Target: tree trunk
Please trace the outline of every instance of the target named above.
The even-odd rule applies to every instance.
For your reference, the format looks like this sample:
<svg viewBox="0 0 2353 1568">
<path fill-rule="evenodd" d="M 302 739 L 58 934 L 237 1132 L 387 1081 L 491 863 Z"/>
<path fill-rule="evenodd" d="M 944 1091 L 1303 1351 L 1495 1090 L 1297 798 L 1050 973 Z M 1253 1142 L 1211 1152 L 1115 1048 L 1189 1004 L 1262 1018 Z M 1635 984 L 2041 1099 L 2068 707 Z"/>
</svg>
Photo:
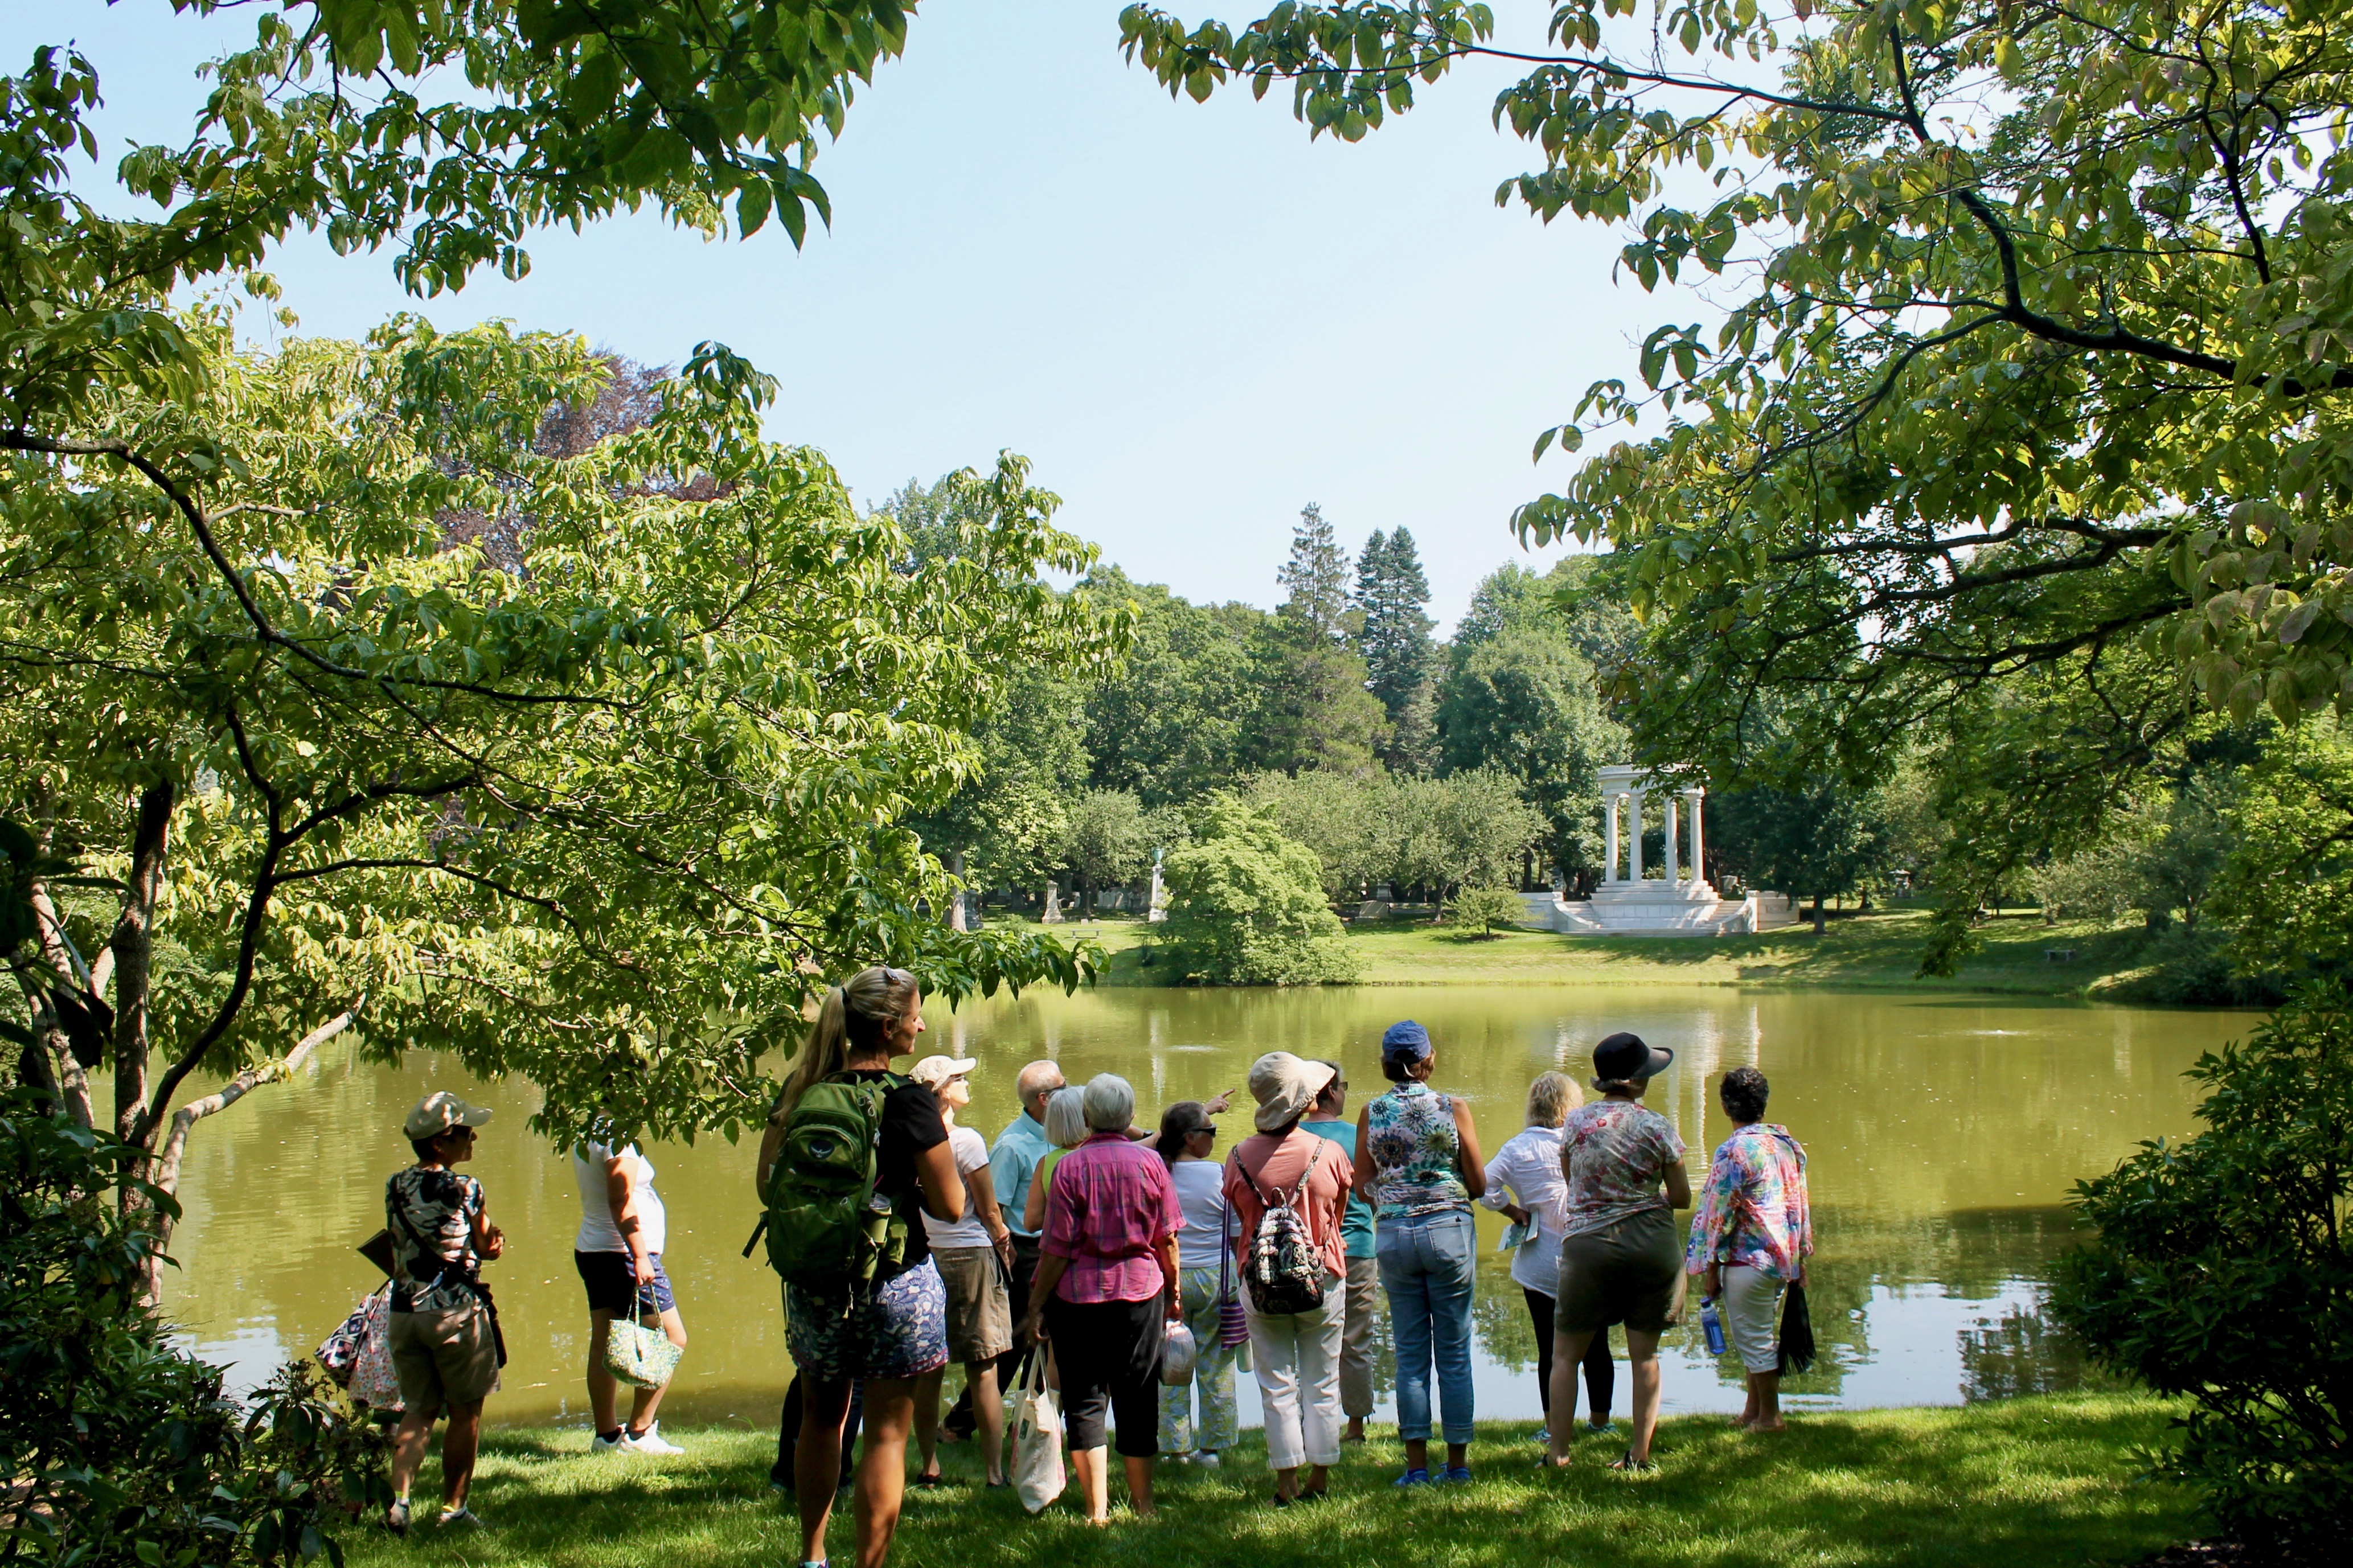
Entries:
<svg viewBox="0 0 2353 1568">
<path fill-rule="evenodd" d="M 951 930 L 960 932 L 968 931 L 967 910 L 968 892 L 960 887 L 953 896 L 949 923 Z M 954 853 L 951 859 L 951 871 L 961 882 L 965 869 L 965 853 L 960 850 Z"/>
<path fill-rule="evenodd" d="M 82 1128 L 94 1127 L 94 1107 L 87 1075 L 72 1050 L 70 1041 L 55 1010 L 43 997 L 35 1006 L 33 1028 L 46 1057 L 43 1087 L 54 1087 L 69 1116 Z M 64 984 L 79 987 L 80 984 L 62 941 L 60 918 L 45 887 L 36 884 L 31 892 L 44 959 Z"/>
<path fill-rule="evenodd" d="M 364 992 L 349 1008 L 301 1038 L 282 1060 L 255 1065 L 238 1073 L 215 1093 L 185 1104 L 174 1113 L 162 1148 L 152 1165 L 148 1180 L 164 1194 L 175 1196 L 189 1131 L 196 1121 L 225 1110 L 259 1086 L 293 1076 L 322 1045 L 350 1026 L 366 999 Z M 174 1224 L 168 1211 L 158 1211 L 152 1220 L 156 1244 L 148 1262 L 143 1287 L 144 1300 L 152 1307 L 159 1300 L 162 1256 L 168 1247 Z"/>
<path fill-rule="evenodd" d="M 123 1139 L 133 1139 L 147 1101 L 150 1053 L 150 994 L 154 914 L 159 900 L 176 791 L 167 780 L 144 790 L 140 796 L 126 899 L 109 948 L 114 961 L 114 1090 L 116 1131 Z"/>
<path fill-rule="evenodd" d="M 1826 917 L 1822 894 L 1819 893 L 1813 894 L 1811 914 L 1813 933 L 1819 937 L 1826 934 Z"/>
</svg>

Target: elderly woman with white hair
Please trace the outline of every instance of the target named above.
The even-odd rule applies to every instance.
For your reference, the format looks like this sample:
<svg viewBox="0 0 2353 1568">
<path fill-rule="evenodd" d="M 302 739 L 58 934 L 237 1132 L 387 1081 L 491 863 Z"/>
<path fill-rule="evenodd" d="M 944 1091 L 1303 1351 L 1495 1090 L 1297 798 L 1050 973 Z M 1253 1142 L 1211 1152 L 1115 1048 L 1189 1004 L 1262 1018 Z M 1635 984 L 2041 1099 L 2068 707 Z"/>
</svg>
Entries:
<svg viewBox="0 0 2353 1568">
<path fill-rule="evenodd" d="M 1561 1247 L 1567 1228 L 1567 1189 L 1561 1157 L 1563 1123 L 1567 1114 L 1584 1105 L 1583 1094 L 1574 1081 L 1558 1071 L 1546 1071 L 1533 1079 L 1527 1095 L 1525 1128 L 1507 1142 L 1485 1168 L 1486 1189 L 1478 1201 L 1506 1215 L 1525 1233 L 1512 1265 L 1512 1278 L 1522 1289 L 1536 1334 L 1540 1400 L 1548 1420 L 1552 1404 L 1553 1358 Z M 1607 1331 L 1596 1333 L 1581 1364 L 1589 1404 L 1590 1429 L 1608 1431 L 1616 1375 Z"/>
<path fill-rule="evenodd" d="M 1126 1136 L 1134 1113 L 1134 1091 L 1124 1079 L 1103 1073 L 1086 1085 L 1082 1104 L 1090 1136 L 1059 1162 L 1049 1181 L 1040 1260 L 1029 1309 L 1029 1332 L 1051 1344 L 1059 1371 L 1072 1463 L 1091 1523 L 1108 1522 L 1105 1413 L 1112 1413 L 1134 1512 L 1151 1514 L 1153 1468 L 1157 1451 L 1157 1384 L 1166 1320 L 1181 1313 L 1176 1239 L 1185 1219 L 1166 1167 L 1151 1147 Z"/>
</svg>

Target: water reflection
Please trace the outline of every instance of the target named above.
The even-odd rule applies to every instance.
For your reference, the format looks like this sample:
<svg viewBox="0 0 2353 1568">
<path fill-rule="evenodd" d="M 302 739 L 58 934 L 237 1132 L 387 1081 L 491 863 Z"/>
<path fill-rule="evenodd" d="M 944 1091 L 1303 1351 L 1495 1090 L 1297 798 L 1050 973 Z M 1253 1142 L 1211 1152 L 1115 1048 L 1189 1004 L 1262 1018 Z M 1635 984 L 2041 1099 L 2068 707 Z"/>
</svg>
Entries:
<svg viewBox="0 0 2353 1568">
<path fill-rule="evenodd" d="M 1555 1066 L 1583 1078 L 1593 1040 L 1628 1027 L 1679 1053 L 1649 1100 L 1691 1144 L 1694 1176 L 1729 1128 L 1712 1099 L 1714 1079 L 1734 1065 L 1758 1065 L 1775 1085 L 1771 1113 L 1808 1144 L 1820 1244 L 1811 1287 L 1820 1361 L 1789 1385 L 1791 1404 L 1843 1406 L 1953 1401 L 2076 1384 L 2086 1373 L 2042 1316 L 2039 1278 L 2069 1240 L 2065 1192 L 2147 1137 L 2188 1130 L 2194 1096 L 2179 1074 L 2202 1051 L 2247 1030 L 2246 1016 L 2150 1012 L 2021 1000 L 1655 988 L 1447 987 L 1299 993 L 1123 991 L 999 999 L 932 1016 L 938 1047 L 978 1058 L 971 1123 L 992 1136 L 1012 1113 L 1013 1074 L 1028 1058 L 1052 1056 L 1073 1079 L 1113 1069 L 1135 1081 L 1145 1110 L 1240 1086 L 1249 1059 L 1273 1047 L 1343 1062 L 1356 1102 L 1380 1088 L 1377 1041 L 1388 1022 L 1417 1016 L 1439 1042 L 1438 1086 L 1469 1099 L 1491 1152 L 1517 1127 L 1529 1077 Z M 371 1282 L 371 1268 L 349 1249 L 379 1224 L 383 1177 L 406 1161 L 399 1118 L 427 1088 L 448 1088 L 500 1108 L 476 1167 L 512 1249 L 493 1271 L 512 1358 L 491 1416 L 507 1421 L 578 1415 L 586 1321 L 568 1253 L 579 1214 L 569 1167 L 521 1126 L 538 1100 L 527 1083 L 477 1085 L 429 1057 L 391 1069 L 353 1064 L 346 1055 L 202 1125 L 192 1142 L 169 1309 L 205 1352 L 251 1381 L 323 1338 Z M 653 1149 L 672 1219 L 669 1266 L 694 1340 L 670 1406 L 674 1419 L 769 1420 L 788 1373 L 772 1274 L 737 1254 L 754 1220 L 749 1142 Z M 1482 1415 L 1535 1417 L 1534 1333 L 1497 1241 L 1501 1222 L 1482 1210 L 1478 1378 Z M 1669 1409 L 1736 1409 L 1742 1399 L 1736 1365 L 1713 1363 L 1681 1333 L 1669 1335 L 1664 1401 Z M 1379 1388 L 1392 1386 L 1385 1339 Z"/>
</svg>

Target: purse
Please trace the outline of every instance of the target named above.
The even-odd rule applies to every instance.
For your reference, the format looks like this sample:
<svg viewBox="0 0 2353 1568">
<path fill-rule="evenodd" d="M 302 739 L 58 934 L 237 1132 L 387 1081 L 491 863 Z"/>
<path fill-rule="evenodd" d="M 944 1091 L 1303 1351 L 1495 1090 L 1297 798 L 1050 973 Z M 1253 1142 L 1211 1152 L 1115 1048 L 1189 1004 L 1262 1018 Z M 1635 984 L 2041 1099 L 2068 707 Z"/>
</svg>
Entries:
<svg viewBox="0 0 2353 1568">
<path fill-rule="evenodd" d="M 1057 1396 L 1046 1384 L 1047 1353 L 1042 1349 L 1030 1356 L 1018 1390 L 1012 1479 L 1024 1510 L 1034 1516 L 1051 1504 L 1064 1490 L 1066 1480 L 1061 1451 L 1062 1422 Z"/>
<path fill-rule="evenodd" d="M 1231 1349 L 1246 1345 L 1249 1341 L 1247 1316 L 1239 1294 L 1231 1288 L 1232 1238 L 1228 1237 L 1220 1248 L 1220 1271 L 1218 1331 L 1215 1342 L 1221 1348 Z"/>
<path fill-rule="evenodd" d="M 1167 1320 L 1165 1326 L 1159 1380 L 1163 1384 L 1173 1387 L 1185 1387 L 1192 1381 L 1198 1360 L 1198 1349 L 1195 1338 L 1187 1325 L 1177 1320 Z"/>
<path fill-rule="evenodd" d="M 1805 1373 L 1810 1369 L 1817 1356 L 1817 1346 L 1803 1284 L 1792 1282 L 1787 1289 L 1779 1331 L 1779 1343 L 1777 1371 Z"/>
<path fill-rule="evenodd" d="M 315 1359 L 330 1379 L 339 1386 L 348 1390 L 352 1383 L 354 1365 L 364 1345 L 367 1331 L 372 1294 L 360 1302 L 340 1326 L 321 1343 L 315 1352 Z"/>
<path fill-rule="evenodd" d="M 404 1409 L 397 1373 L 392 1363 L 388 1339 L 391 1288 L 389 1281 L 364 1302 L 365 1323 L 345 1386 L 353 1403 L 379 1412 L 401 1413 Z"/>
<path fill-rule="evenodd" d="M 604 1358 L 605 1368 L 619 1381 L 635 1388 L 652 1389 L 664 1387 L 671 1379 L 683 1352 L 661 1331 L 649 1289 L 639 1289 L 639 1314 L 655 1318 L 651 1328 L 635 1319 L 611 1321 Z"/>
</svg>

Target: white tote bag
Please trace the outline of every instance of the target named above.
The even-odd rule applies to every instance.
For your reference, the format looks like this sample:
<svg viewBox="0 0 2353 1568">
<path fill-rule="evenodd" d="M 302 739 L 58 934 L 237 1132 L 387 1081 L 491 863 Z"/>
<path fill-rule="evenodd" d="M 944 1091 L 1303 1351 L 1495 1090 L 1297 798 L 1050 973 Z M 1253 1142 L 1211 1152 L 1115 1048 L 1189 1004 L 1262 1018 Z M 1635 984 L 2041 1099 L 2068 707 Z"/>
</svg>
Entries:
<svg viewBox="0 0 2353 1568">
<path fill-rule="evenodd" d="M 1018 1386 L 1012 1479 L 1024 1509 L 1034 1516 L 1051 1504 L 1064 1490 L 1066 1480 L 1062 1452 L 1062 1421 L 1057 1395 L 1046 1385 L 1047 1349 L 1039 1345 Z"/>
</svg>

